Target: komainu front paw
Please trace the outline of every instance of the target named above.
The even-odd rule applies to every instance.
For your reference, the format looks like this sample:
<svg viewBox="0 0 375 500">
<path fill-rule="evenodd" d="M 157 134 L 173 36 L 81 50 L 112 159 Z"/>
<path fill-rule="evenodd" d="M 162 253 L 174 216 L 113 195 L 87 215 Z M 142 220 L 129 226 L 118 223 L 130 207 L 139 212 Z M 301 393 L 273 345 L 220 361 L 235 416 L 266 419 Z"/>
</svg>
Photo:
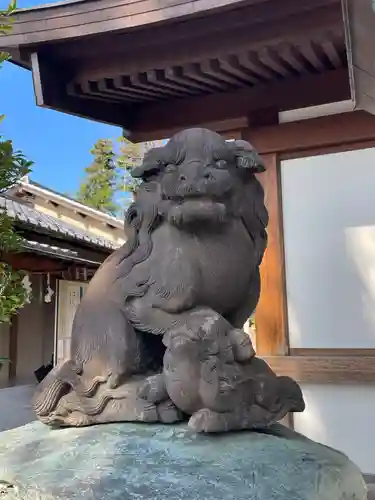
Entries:
<svg viewBox="0 0 375 500">
<path fill-rule="evenodd" d="M 165 376 L 161 373 L 149 377 L 144 381 L 139 390 L 137 396 L 151 403 L 159 403 L 168 399 L 169 398 L 166 387 L 165 382 Z"/>
<path fill-rule="evenodd" d="M 177 408 L 171 400 L 166 400 L 168 401 L 164 401 L 157 405 L 157 411 L 160 422 L 168 424 L 178 422 L 183 420 L 183 414 L 179 408 Z"/>
<path fill-rule="evenodd" d="M 227 414 L 214 412 L 207 408 L 203 408 L 192 415 L 188 423 L 188 427 L 196 432 L 201 433 L 217 433 L 224 432 L 230 430 L 230 422 Z"/>
<path fill-rule="evenodd" d="M 255 356 L 255 352 L 251 342 L 250 336 L 247 333 L 240 329 L 232 329 L 229 333 L 229 337 L 231 342 L 233 351 L 234 359 L 239 362 L 243 362 L 251 360 Z"/>
</svg>

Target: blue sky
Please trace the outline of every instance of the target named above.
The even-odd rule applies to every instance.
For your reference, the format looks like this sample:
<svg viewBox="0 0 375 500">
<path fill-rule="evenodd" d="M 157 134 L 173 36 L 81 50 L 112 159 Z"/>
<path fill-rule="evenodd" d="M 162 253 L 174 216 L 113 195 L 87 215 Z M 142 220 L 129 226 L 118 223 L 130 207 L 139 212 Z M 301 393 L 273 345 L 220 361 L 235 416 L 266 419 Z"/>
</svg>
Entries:
<svg viewBox="0 0 375 500">
<path fill-rule="evenodd" d="M 0 124 L 0 134 L 8 139 L 12 139 L 15 147 L 22 150 L 27 157 L 35 162 L 31 177 L 38 182 L 61 192 L 73 193 L 77 188 L 85 167 L 89 165 L 91 158 L 89 151 L 98 138 L 116 138 L 120 136 L 121 132 L 120 128 L 113 127 L 49 110 L 36 107 L 33 90 L 31 72 L 6 63 L 0 71 L 0 114 L 5 114 L 7 118 Z M 48 2 L 41 0 L 18 0 L 18 7 L 28 7 Z M 0 8 L 6 7 L 8 3 L 6 0 L 0 0 Z M 48 1 L 53 4 L 53 0 Z"/>
</svg>

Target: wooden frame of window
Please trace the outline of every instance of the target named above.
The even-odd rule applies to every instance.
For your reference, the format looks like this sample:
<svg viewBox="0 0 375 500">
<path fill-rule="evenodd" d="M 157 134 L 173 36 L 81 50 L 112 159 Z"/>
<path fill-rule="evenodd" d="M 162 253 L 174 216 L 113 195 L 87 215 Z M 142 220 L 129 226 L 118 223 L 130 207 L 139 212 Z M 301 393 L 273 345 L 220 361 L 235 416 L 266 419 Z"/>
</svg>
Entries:
<svg viewBox="0 0 375 500">
<path fill-rule="evenodd" d="M 375 349 L 289 349 L 288 332 L 286 286 L 283 235 L 282 198 L 280 179 L 280 160 L 353 150 L 375 146 L 375 116 L 360 111 L 283 124 L 257 128 L 243 132 L 243 137 L 251 142 L 264 157 L 268 171 L 260 177 L 266 193 L 266 200 L 270 214 L 269 235 L 269 243 L 261 269 L 262 283 L 261 297 L 256 313 L 256 345 L 258 354 L 266 360 L 278 375 L 290 375 L 299 382 L 312 383 L 331 383 L 346 384 L 375 382 Z"/>
</svg>

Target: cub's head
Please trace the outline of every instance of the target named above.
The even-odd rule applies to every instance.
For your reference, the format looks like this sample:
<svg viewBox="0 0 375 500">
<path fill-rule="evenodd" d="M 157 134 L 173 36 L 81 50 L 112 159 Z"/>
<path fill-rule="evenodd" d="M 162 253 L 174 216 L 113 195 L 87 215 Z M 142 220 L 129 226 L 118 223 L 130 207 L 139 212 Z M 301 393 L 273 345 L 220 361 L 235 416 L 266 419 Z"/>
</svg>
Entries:
<svg viewBox="0 0 375 500">
<path fill-rule="evenodd" d="M 199 213 L 204 212 L 204 218 L 215 212 L 215 206 L 220 208 L 219 212 L 223 212 L 236 192 L 248 177 L 265 170 L 262 160 L 250 144 L 244 141 L 236 141 L 228 142 L 218 134 L 206 129 L 195 128 L 182 131 L 173 136 L 164 147 L 154 148 L 146 154 L 142 165 L 132 170 L 133 177 L 141 179 L 146 182 L 155 181 L 160 185 L 160 193 L 163 200 L 170 202 L 170 206 L 180 206 L 180 211 L 184 207 L 199 220 Z"/>
</svg>

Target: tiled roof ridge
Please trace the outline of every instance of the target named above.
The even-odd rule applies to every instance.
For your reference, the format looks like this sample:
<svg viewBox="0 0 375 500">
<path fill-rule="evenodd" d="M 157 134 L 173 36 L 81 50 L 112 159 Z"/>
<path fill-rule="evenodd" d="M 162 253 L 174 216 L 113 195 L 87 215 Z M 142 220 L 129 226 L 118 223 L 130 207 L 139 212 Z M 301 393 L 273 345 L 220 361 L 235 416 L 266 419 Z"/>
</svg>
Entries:
<svg viewBox="0 0 375 500">
<path fill-rule="evenodd" d="M 76 200 L 72 197 L 45 186 L 35 181 L 30 179 L 28 175 L 26 175 L 12 186 L 11 185 L 8 189 L 11 194 L 15 192 L 24 190 L 36 195 L 49 198 L 58 203 L 60 203 L 95 218 L 96 219 L 104 221 L 120 229 L 123 225 L 123 219 L 87 205 L 81 202 Z"/>
<path fill-rule="evenodd" d="M 25 203 L 20 202 L 11 198 L 0 195 L 0 208 L 5 209 L 10 217 L 23 224 L 33 227 L 37 231 L 39 227 L 43 232 L 47 231 L 66 238 L 79 241 L 102 248 L 113 249 L 117 247 L 115 243 L 108 239 L 93 234 L 76 227 L 51 215 L 41 212 Z"/>
</svg>

